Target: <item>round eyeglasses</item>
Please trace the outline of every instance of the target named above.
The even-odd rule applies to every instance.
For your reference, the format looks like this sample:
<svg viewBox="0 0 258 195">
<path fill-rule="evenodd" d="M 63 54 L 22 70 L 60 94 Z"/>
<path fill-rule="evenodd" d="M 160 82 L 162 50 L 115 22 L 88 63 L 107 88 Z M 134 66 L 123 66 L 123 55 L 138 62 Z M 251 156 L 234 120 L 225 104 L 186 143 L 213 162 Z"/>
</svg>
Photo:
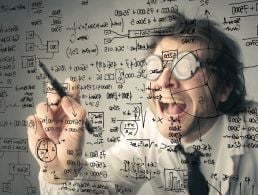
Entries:
<svg viewBox="0 0 258 195">
<path fill-rule="evenodd" d="M 171 71 L 176 78 L 180 80 L 185 80 L 189 79 L 196 73 L 197 69 L 197 68 L 201 66 L 199 61 L 198 61 L 196 56 L 193 53 L 189 52 L 180 52 L 175 60 L 162 60 L 160 56 L 156 55 L 152 55 L 150 56 L 145 60 L 146 64 L 147 79 L 152 81 L 158 79 L 163 71 L 164 67 L 169 67 Z"/>
</svg>

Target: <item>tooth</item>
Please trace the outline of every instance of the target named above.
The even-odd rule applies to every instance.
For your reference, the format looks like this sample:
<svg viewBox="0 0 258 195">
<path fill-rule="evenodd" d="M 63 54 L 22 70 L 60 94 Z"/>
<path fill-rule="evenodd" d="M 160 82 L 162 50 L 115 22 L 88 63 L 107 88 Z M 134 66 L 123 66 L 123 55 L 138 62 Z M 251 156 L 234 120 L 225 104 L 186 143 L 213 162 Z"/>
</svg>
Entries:
<svg viewBox="0 0 258 195">
<path fill-rule="evenodd" d="M 184 104 L 184 102 L 180 100 L 171 98 L 172 97 L 162 97 L 160 100 L 160 102 L 165 103 L 173 103 L 180 104 Z"/>
</svg>

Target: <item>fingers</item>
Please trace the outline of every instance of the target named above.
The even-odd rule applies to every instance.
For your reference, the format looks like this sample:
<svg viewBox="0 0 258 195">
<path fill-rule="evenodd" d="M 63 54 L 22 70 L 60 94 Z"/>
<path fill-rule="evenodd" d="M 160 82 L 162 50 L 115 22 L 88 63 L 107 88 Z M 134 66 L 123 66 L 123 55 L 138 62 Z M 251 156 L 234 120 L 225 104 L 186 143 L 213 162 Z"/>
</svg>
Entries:
<svg viewBox="0 0 258 195">
<path fill-rule="evenodd" d="M 73 119 L 73 118 L 80 119 L 84 119 L 86 116 L 86 111 L 84 107 L 83 107 L 76 101 L 72 98 L 68 96 L 65 96 L 61 101 L 61 105 L 64 111 L 68 117 L 68 118 Z"/>
<path fill-rule="evenodd" d="M 61 126 L 56 124 L 62 121 L 58 121 L 58 119 L 54 118 L 54 115 L 52 110 L 48 104 L 44 102 L 41 103 L 39 103 L 36 108 L 36 115 L 38 118 L 42 127 L 42 129 L 47 136 L 49 138 L 55 142 L 57 143 L 58 141 L 61 130 Z"/>
<path fill-rule="evenodd" d="M 68 133 L 73 137 L 74 141 L 78 141 L 80 139 L 81 141 L 81 135 L 84 134 L 85 124 L 86 111 L 84 107 L 83 107 L 77 102 L 72 98 L 68 96 L 67 96 L 62 99 L 61 104 L 62 108 L 66 114 L 68 118 L 67 123 L 68 124 L 67 126 L 66 133 Z"/>
<path fill-rule="evenodd" d="M 30 135 L 28 136 L 34 137 L 40 139 L 46 137 L 46 135 L 43 129 L 40 121 L 36 114 L 32 115 L 30 115 L 26 120 L 28 125 L 27 126 L 27 133 Z"/>
<path fill-rule="evenodd" d="M 28 141 L 29 147 L 32 153 L 35 155 L 35 149 L 36 145 L 39 140 L 47 137 L 42 127 L 41 123 L 39 119 L 36 115 L 32 115 L 27 118 L 27 125 L 28 123 L 27 129 Z"/>
<path fill-rule="evenodd" d="M 80 102 L 79 95 L 80 95 L 79 90 L 79 84 L 75 81 L 73 79 L 73 81 L 69 78 L 68 77 L 65 81 L 65 83 L 66 83 L 68 87 L 67 91 L 67 95 L 71 97 L 77 101 L 78 102 Z"/>
<path fill-rule="evenodd" d="M 67 78 L 63 87 L 67 87 L 66 94 L 67 92 L 67 96 L 65 96 L 61 99 L 60 97 L 52 87 L 49 83 L 47 89 L 47 103 L 39 103 L 36 108 L 36 114 L 32 117 L 32 116 L 27 120 L 31 120 L 34 116 L 35 123 L 38 125 L 37 132 L 34 136 L 32 130 L 28 131 L 29 136 L 34 138 L 32 140 L 37 140 L 46 137 L 50 139 L 56 143 L 58 143 L 60 135 L 63 131 L 68 131 L 72 129 L 78 129 L 77 130 L 84 128 L 84 121 L 86 114 L 85 110 L 79 103 L 79 92 L 78 83 Z M 81 121 L 76 123 L 67 121 L 65 120 L 72 120 L 74 119 Z"/>
<path fill-rule="evenodd" d="M 79 102 L 79 84 L 75 81 L 68 78 L 67 78 L 63 84 L 61 84 L 65 89 L 67 95 L 73 98 L 78 102 Z M 48 104 L 54 112 L 55 111 L 56 111 L 60 102 L 61 97 L 59 95 L 51 85 L 50 83 L 47 83 L 47 100 Z"/>
<path fill-rule="evenodd" d="M 65 126 L 69 129 L 65 129 L 65 131 L 72 132 L 81 132 L 82 128 L 84 128 L 84 123 L 86 115 L 86 110 L 76 101 L 72 98 L 68 96 L 66 96 L 62 98 L 61 103 L 60 102 L 61 106 L 58 110 L 62 110 L 62 113 L 59 114 L 66 117 L 61 117 L 52 111 L 52 110 L 48 104 L 44 102 L 38 104 L 36 108 L 36 115 L 38 119 L 39 127 L 41 127 L 40 132 L 41 133 L 39 137 L 41 137 L 45 135 L 56 143 L 59 141 L 60 133 L 64 130 L 62 129 L 64 126 L 60 124 L 65 124 Z"/>
</svg>

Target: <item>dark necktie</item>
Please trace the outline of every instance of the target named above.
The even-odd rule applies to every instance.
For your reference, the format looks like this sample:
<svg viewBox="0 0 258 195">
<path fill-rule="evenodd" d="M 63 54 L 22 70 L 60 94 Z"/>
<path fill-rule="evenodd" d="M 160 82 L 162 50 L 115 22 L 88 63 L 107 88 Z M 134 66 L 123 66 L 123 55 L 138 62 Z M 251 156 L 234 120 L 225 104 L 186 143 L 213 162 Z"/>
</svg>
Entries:
<svg viewBox="0 0 258 195">
<path fill-rule="evenodd" d="M 189 153 L 185 152 L 183 147 L 180 144 L 175 147 L 175 152 L 179 151 L 184 155 L 187 160 L 188 174 L 188 186 L 189 194 L 192 195 L 208 195 L 209 191 L 208 183 L 207 182 L 203 174 L 201 173 L 200 168 L 200 157 L 202 154 L 201 152 L 196 150 L 192 153 Z"/>
</svg>

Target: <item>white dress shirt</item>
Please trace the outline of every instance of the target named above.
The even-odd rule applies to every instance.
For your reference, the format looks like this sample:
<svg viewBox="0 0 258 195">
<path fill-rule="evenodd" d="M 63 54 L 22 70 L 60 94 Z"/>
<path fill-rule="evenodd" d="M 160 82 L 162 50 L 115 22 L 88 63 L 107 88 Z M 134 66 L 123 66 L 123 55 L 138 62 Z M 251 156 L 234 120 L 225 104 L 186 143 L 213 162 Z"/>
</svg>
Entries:
<svg viewBox="0 0 258 195">
<path fill-rule="evenodd" d="M 40 190 L 42 194 L 60 194 L 64 195 L 81 194 L 136 194 L 140 187 L 147 181 L 149 181 L 154 194 L 163 194 L 188 195 L 187 186 L 187 163 L 183 155 L 172 150 L 176 146 L 161 135 L 153 119 L 153 115 L 149 108 L 147 108 L 144 129 L 141 122 L 137 122 L 139 130 L 135 136 L 121 136 L 121 141 L 107 150 L 105 159 L 94 158 L 86 159 L 89 165 L 90 162 L 103 161 L 107 167 L 94 170 L 88 166 L 84 167 L 78 177 L 71 181 L 67 181 L 66 184 L 50 184 L 44 181 L 40 172 L 39 176 Z M 190 144 L 184 145 L 185 151 L 193 151 L 193 149 L 199 149 L 204 155 L 201 159 L 201 169 L 209 185 L 209 195 L 253 195 L 258 194 L 258 150 L 256 149 L 258 146 L 258 117 L 246 110 L 239 114 L 238 119 L 233 122 L 231 117 L 226 115 L 219 116 L 212 128 L 204 135 L 199 139 Z M 94 171 L 103 174 L 99 177 L 95 177 L 91 175 Z"/>
</svg>

